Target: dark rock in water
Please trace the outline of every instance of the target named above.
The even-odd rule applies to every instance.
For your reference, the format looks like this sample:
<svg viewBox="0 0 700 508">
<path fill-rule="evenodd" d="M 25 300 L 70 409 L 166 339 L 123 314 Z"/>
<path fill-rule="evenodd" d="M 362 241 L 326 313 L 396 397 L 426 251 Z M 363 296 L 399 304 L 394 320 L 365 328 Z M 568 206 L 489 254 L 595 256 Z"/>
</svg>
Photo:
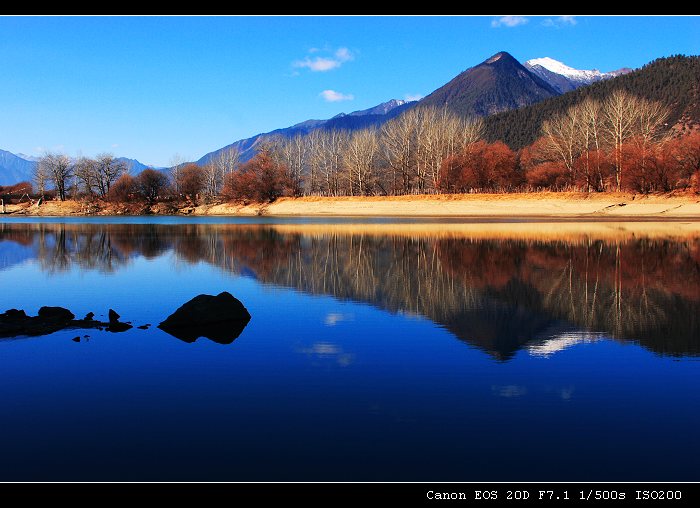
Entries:
<svg viewBox="0 0 700 508">
<path fill-rule="evenodd" d="M 75 342 L 80 342 L 81 338 L 78 336 L 71 339 L 71 340 Z"/>
<path fill-rule="evenodd" d="M 133 327 L 129 324 L 121 323 L 116 320 L 106 323 L 92 320 L 93 313 L 89 313 L 83 320 L 76 320 L 74 314 L 68 310 L 61 307 L 53 307 L 43 306 L 37 316 L 27 316 L 24 310 L 10 309 L 0 315 L 0 339 L 13 337 L 47 335 L 63 329 L 106 329 L 111 332 L 123 332 Z M 80 337 L 76 337 L 79 341 Z"/>
<path fill-rule="evenodd" d="M 138 329 L 147 330 L 151 325 L 149 324 L 145 324 L 137 327 Z"/>
<path fill-rule="evenodd" d="M 69 321 L 75 318 L 73 313 L 66 309 L 61 307 L 51 307 L 45 306 L 40 308 L 38 313 L 38 317 L 46 320 L 59 321 Z"/>
<path fill-rule="evenodd" d="M 85 321 L 89 321 L 93 320 L 94 316 L 94 314 L 93 312 L 89 312 L 84 318 Z"/>
<path fill-rule="evenodd" d="M 200 337 L 204 337 L 220 344 L 230 344 L 240 335 L 247 325 L 248 321 L 233 321 L 214 323 L 205 325 L 168 327 L 159 325 L 160 328 L 169 334 L 187 343 L 193 343 Z"/>
<path fill-rule="evenodd" d="M 15 319 L 19 320 L 27 318 L 26 314 L 24 310 L 10 309 L 3 314 L 9 319 Z"/>
<path fill-rule="evenodd" d="M 248 323 L 251 317 L 247 310 L 240 301 L 227 292 L 223 292 L 216 296 L 202 294 L 197 296 L 180 307 L 164 321 L 159 324 L 159 328 L 181 340 L 192 343 L 199 337 L 204 337 L 221 344 L 229 344 L 238 337 Z"/>
<path fill-rule="evenodd" d="M 113 310 L 114 309 L 109 309 L 108 317 L 110 323 L 115 323 L 119 321 L 120 315 Z"/>
<path fill-rule="evenodd" d="M 115 333 L 123 332 L 132 328 L 132 325 L 131 325 L 127 323 L 123 323 L 116 321 L 112 322 L 110 322 L 108 326 L 106 328 L 107 331 Z"/>
</svg>

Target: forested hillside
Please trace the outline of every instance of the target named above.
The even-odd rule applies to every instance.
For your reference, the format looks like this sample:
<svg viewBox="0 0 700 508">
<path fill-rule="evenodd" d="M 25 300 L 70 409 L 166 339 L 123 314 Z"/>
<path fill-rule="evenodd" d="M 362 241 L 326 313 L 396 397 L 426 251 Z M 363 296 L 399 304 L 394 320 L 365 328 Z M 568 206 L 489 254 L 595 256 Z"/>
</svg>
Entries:
<svg viewBox="0 0 700 508">
<path fill-rule="evenodd" d="M 485 119 L 485 136 L 490 141 L 502 140 L 513 149 L 520 149 L 533 143 L 540 135 L 543 121 L 588 98 L 602 101 L 616 90 L 623 90 L 638 97 L 660 102 L 671 107 L 671 111 L 667 123 L 669 128 L 675 127 L 681 129 L 700 124 L 700 56 L 683 56 L 679 55 L 655 60 L 636 71 L 607 81 L 601 81 L 565 94 L 545 100 L 530 106 L 493 115 Z"/>
</svg>

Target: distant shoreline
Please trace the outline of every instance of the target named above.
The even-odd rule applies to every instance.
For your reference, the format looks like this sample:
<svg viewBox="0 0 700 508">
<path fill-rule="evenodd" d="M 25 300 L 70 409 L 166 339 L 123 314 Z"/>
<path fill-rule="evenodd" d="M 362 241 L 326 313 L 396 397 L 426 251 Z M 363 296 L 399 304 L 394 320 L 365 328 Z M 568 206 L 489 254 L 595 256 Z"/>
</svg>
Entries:
<svg viewBox="0 0 700 508">
<path fill-rule="evenodd" d="M 609 218 L 622 219 L 627 218 L 663 220 L 664 218 L 700 220 L 700 196 L 695 194 L 660 194 L 604 193 L 543 192 L 537 193 L 440 195 L 414 195 L 383 197 L 321 197 L 281 198 L 272 203 L 243 205 L 230 203 L 209 204 L 196 206 L 159 203 L 149 207 L 144 204 L 115 204 L 104 202 L 90 204 L 78 201 L 47 201 L 38 207 L 27 203 L 7 205 L 4 217 L 23 216 L 125 216 L 134 215 L 225 216 L 391 217 L 427 217 L 541 219 L 583 219 L 592 220 Z"/>
</svg>

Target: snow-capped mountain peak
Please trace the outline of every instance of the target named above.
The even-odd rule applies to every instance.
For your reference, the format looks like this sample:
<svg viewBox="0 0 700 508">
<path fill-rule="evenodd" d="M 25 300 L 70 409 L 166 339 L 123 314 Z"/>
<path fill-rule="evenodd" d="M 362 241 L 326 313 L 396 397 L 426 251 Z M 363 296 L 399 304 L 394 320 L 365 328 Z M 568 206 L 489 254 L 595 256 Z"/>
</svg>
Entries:
<svg viewBox="0 0 700 508">
<path fill-rule="evenodd" d="M 561 62 L 548 57 L 529 60 L 524 64 L 528 67 L 533 67 L 538 65 L 550 71 L 567 77 L 571 79 L 582 80 L 587 80 L 599 78 L 603 75 L 598 69 L 586 70 L 579 70 L 568 66 Z"/>
<path fill-rule="evenodd" d="M 529 60 L 524 63 L 524 66 L 562 93 L 573 90 L 581 86 L 589 85 L 594 82 L 611 78 L 632 71 L 625 68 L 615 71 L 604 73 L 596 69 L 588 70 L 581 70 L 573 68 L 561 62 L 549 57 L 542 57 Z"/>
</svg>

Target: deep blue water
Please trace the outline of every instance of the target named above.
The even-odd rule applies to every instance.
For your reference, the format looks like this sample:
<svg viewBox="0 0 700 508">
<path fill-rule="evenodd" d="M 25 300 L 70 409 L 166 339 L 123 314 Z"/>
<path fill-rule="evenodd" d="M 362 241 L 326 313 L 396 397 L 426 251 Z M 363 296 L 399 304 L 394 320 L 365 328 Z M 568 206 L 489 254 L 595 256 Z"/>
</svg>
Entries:
<svg viewBox="0 0 700 508">
<path fill-rule="evenodd" d="M 14 307 L 34 316 L 42 305 L 59 305 L 79 316 L 91 311 L 104 320 L 110 307 L 135 325 L 152 324 L 152 328 L 117 333 L 95 330 L 64 330 L 46 336 L 0 338 L 0 480 L 153 480 L 648 481 L 699 481 L 697 428 L 700 420 L 700 237 L 647 239 L 644 235 L 564 240 L 414 233 L 344 231 L 336 227 L 325 232 L 319 224 L 358 222 L 341 220 L 301 221 L 157 218 L 121 220 L 33 220 L 0 222 L 0 312 Z M 203 337 L 188 344 L 154 327 L 178 307 L 199 293 L 215 294 L 227 290 L 243 302 L 253 317 L 236 341 L 222 345 Z"/>
</svg>

